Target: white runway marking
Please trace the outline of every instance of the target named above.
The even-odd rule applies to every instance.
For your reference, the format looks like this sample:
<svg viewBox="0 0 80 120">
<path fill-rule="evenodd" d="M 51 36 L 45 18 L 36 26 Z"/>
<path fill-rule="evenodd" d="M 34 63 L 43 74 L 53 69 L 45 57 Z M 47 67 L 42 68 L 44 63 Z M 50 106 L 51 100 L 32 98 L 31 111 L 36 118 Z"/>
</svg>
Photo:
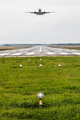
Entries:
<svg viewBox="0 0 80 120">
<path fill-rule="evenodd" d="M 15 54 L 10 54 L 13 55 L 21 55 L 23 53 L 13 53 Z"/>
<path fill-rule="evenodd" d="M 42 51 L 41 46 L 39 51 L 41 54 Z"/>
<path fill-rule="evenodd" d="M 8 54 L 10 53 L 4 53 L 0 54 L 0 56 L 10 55 Z"/>
<path fill-rule="evenodd" d="M 69 55 L 74 56 L 75 55 L 76 56 L 80 56 L 80 50 L 68 49 L 53 48 L 42 46 L 36 46 L 38 47 L 34 47 L 23 49 L 10 50 L 0 51 L 0 57 L 5 56 L 5 57 L 9 56 L 13 57 L 18 56 L 40 56 L 38 55 L 43 56 L 71 56 Z"/>
<path fill-rule="evenodd" d="M 52 55 L 56 53 L 51 52 L 47 52 L 48 55 Z"/>
<path fill-rule="evenodd" d="M 80 55 L 80 53 L 71 53 L 75 55 Z"/>
<path fill-rule="evenodd" d="M 34 55 L 34 52 L 30 52 L 25 55 Z"/>
<path fill-rule="evenodd" d="M 66 55 L 70 53 L 68 53 L 61 53 L 59 54 Z"/>
</svg>

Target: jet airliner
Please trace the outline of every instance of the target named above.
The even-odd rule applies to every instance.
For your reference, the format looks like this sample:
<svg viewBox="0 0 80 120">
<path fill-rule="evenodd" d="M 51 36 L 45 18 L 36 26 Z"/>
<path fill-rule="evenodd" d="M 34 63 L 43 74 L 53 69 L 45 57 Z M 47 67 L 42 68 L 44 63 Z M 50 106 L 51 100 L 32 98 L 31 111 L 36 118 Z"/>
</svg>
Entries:
<svg viewBox="0 0 80 120">
<path fill-rule="evenodd" d="M 51 12 L 49 12 L 43 11 L 43 13 L 41 9 L 39 9 L 38 12 L 34 11 L 35 12 L 24 12 L 26 13 L 30 13 L 38 15 L 41 15 L 51 13 L 55 13 L 55 11 Z"/>
</svg>

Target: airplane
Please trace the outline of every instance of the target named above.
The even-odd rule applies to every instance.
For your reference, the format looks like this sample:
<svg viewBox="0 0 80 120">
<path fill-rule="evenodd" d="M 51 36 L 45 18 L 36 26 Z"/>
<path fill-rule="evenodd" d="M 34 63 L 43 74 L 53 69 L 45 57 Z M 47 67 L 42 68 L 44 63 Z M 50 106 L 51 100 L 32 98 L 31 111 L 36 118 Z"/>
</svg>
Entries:
<svg viewBox="0 0 80 120">
<path fill-rule="evenodd" d="M 41 15 L 51 13 L 55 13 L 55 11 L 53 12 L 47 12 L 43 11 L 43 13 L 41 9 L 39 9 L 38 12 L 34 11 L 35 12 L 24 12 L 26 13 L 30 13 L 38 15 Z"/>
</svg>

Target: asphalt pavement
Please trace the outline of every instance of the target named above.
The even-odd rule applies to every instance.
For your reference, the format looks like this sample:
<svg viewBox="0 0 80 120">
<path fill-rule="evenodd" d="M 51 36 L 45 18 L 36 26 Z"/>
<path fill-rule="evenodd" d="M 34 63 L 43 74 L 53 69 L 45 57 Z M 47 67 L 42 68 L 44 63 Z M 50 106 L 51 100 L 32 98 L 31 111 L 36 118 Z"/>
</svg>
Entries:
<svg viewBox="0 0 80 120">
<path fill-rule="evenodd" d="M 0 57 L 21 57 L 36 56 L 80 56 L 80 50 L 69 49 L 57 48 L 53 48 L 45 46 L 33 46 L 33 47 L 22 49 L 8 50 L 0 51 Z"/>
</svg>

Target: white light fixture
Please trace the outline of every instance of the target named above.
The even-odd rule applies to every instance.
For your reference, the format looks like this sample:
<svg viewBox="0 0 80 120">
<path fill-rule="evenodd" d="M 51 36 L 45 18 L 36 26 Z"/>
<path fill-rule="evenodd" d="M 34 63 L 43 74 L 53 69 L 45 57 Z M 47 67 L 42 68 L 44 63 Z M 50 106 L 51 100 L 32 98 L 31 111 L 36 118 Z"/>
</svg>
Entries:
<svg viewBox="0 0 80 120">
<path fill-rule="evenodd" d="M 39 107 L 43 106 L 42 105 L 42 101 L 41 101 L 44 96 L 45 95 L 41 92 L 40 91 L 37 95 L 37 97 L 38 97 L 40 101 L 39 102 Z"/>
<path fill-rule="evenodd" d="M 40 64 L 40 67 L 42 67 L 42 64 Z"/>
<path fill-rule="evenodd" d="M 57 65 L 60 67 L 61 67 L 61 64 Z"/>
<path fill-rule="evenodd" d="M 21 67 L 22 67 L 21 63 L 20 66 Z"/>
</svg>

